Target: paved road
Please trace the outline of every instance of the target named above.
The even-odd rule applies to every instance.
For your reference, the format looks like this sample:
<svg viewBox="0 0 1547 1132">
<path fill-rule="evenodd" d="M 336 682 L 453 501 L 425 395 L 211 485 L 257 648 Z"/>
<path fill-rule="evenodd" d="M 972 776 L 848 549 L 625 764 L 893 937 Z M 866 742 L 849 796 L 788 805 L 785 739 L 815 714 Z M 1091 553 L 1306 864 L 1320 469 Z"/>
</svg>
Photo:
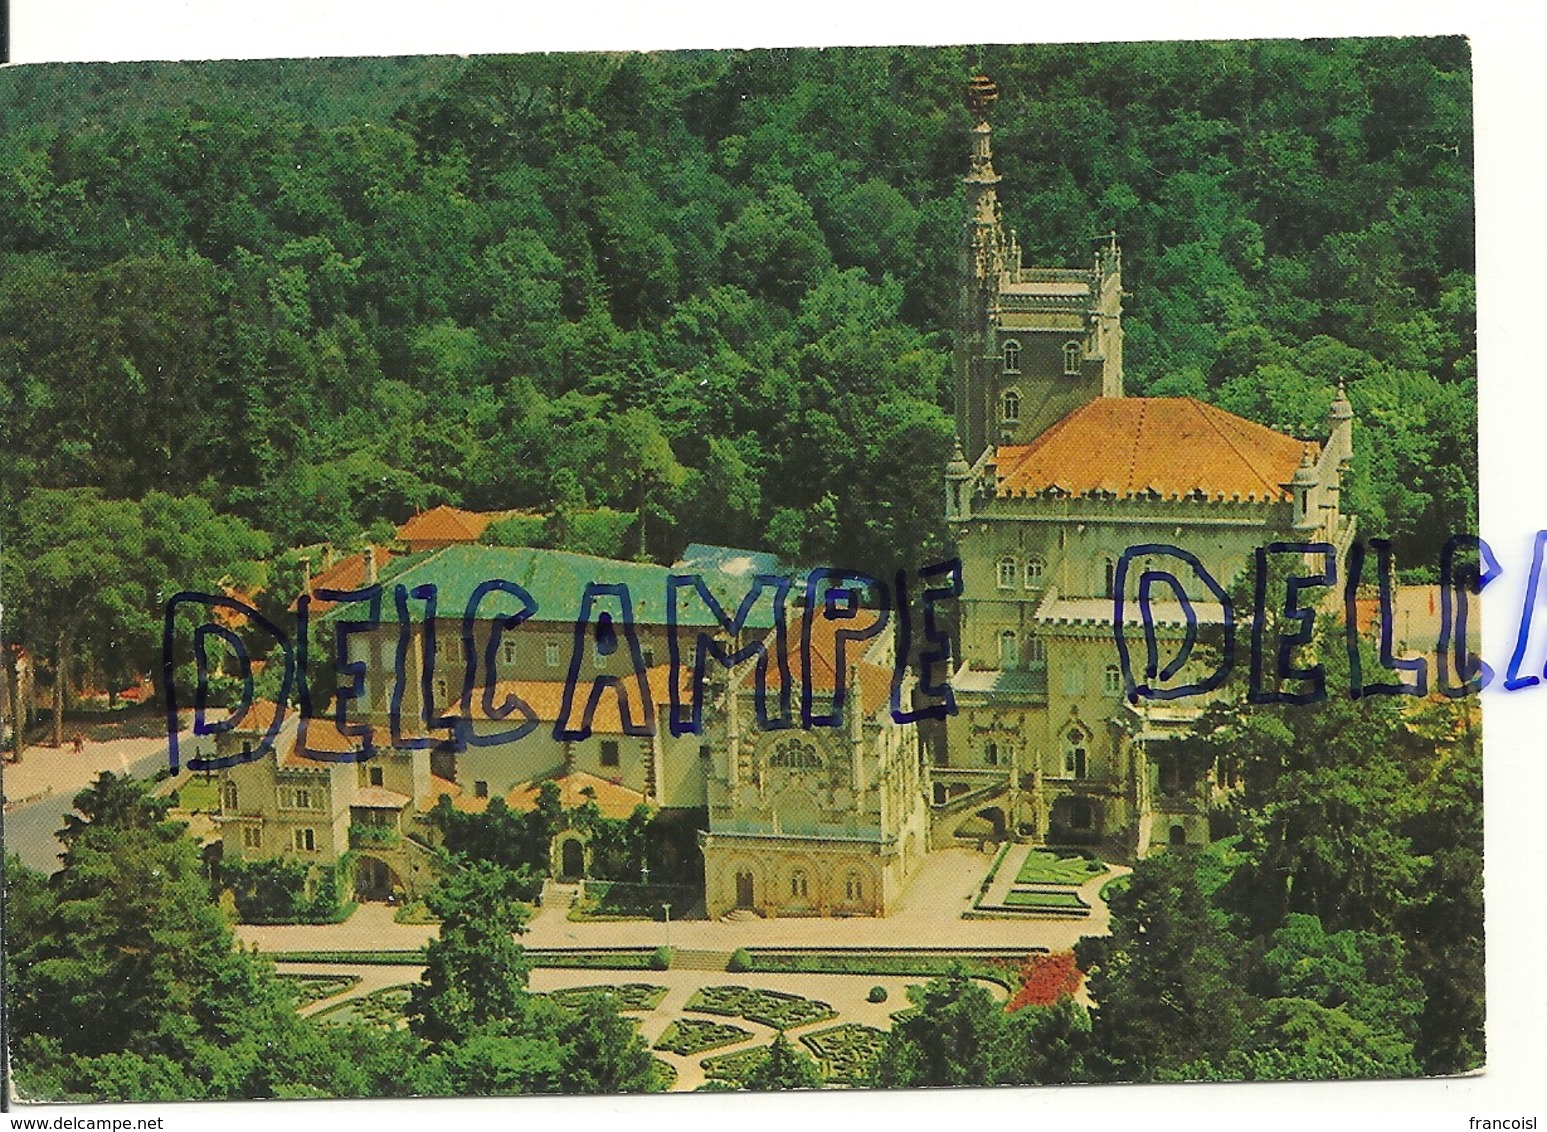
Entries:
<svg viewBox="0 0 1547 1132">
<path fill-rule="evenodd" d="M 72 801 L 81 786 L 69 786 L 18 808 L 3 815 L 3 841 L 6 853 L 16 853 L 28 867 L 51 874 L 60 868 L 59 856 L 63 848 L 54 835 L 64 825 L 64 816 L 72 810 Z M 167 765 L 167 745 L 163 742 L 157 752 L 136 759 L 128 763 L 127 772 L 135 778 L 149 779 Z"/>
</svg>

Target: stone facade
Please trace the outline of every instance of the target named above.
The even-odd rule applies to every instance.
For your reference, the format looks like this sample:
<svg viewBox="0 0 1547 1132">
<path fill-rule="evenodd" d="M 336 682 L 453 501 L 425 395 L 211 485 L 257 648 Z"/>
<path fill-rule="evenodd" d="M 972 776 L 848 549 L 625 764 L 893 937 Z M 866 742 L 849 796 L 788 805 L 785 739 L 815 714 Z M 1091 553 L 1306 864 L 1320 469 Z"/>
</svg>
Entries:
<svg viewBox="0 0 1547 1132">
<path fill-rule="evenodd" d="M 1206 805 L 1216 784 L 1211 768 L 1188 765 L 1175 745 L 1199 710 L 1193 701 L 1130 703 L 1114 640 L 1114 586 L 1119 559 L 1128 547 L 1156 543 L 1185 549 L 1226 588 L 1252 567 L 1257 548 L 1277 540 L 1327 541 L 1342 553 L 1353 538 L 1354 522 L 1340 507 L 1341 480 L 1352 453 L 1352 411 L 1341 391 L 1333 402 L 1323 440 L 1291 438 L 1187 399 L 1124 399 L 1122 364 L 1121 254 L 1113 234 L 1088 270 L 1025 267 L 1014 234 L 1002 228 L 987 118 L 993 85 L 980 78 L 968 91 L 977 118 L 969 171 L 956 363 L 958 450 L 946 470 L 945 512 L 963 561 L 959 666 L 952 683 L 961 711 L 948 725 L 944 759 L 930 769 L 935 844 L 949 842 L 961 828 L 991 829 L 1040 841 L 1103 844 L 1109 852 L 1140 856 L 1160 845 L 1199 844 L 1207 839 Z M 1208 595 L 1176 561 L 1146 558 L 1128 573 L 1129 611 L 1136 607 L 1138 576 L 1150 564 L 1175 569 L 1193 601 Z M 1179 603 L 1154 602 L 1158 622 Z M 1180 616 L 1168 634 L 1180 638 Z"/>
</svg>

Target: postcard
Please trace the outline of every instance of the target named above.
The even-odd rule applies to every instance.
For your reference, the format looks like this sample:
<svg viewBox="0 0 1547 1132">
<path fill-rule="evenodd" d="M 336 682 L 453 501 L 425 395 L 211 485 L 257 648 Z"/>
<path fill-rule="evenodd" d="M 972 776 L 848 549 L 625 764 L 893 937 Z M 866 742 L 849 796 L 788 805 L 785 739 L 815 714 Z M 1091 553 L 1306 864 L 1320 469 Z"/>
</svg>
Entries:
<svg viewBox="0 0 1547 1132">
<path fill-rule="evenodd" d="M 1460 36 L 41 65 L 0 69 L 0 389 L 3 393 L 5 991 L 11 1103 L 498 1096 L 1184 1082 L 1379 1080 L 1473 1074 L 1485 1065 L 1481 692 L 1532 685 L 1529 597 L 1509 663 L 1482 663 L 1479 598 L 1509 556 L 1480 537 L 1471 49 Z"/>
</svg>

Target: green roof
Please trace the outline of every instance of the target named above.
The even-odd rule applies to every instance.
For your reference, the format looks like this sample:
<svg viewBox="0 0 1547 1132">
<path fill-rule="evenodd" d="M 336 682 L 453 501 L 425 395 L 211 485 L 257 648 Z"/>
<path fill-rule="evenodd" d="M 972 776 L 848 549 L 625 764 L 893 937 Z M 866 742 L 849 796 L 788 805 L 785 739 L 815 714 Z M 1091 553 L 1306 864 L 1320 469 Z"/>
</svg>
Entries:
<svg viewBox="0 0 1547 1132">
<path fill-rule="evenodd" d="M 393 619 L 392 594 L 396 584 L 412 588 L 431 583 L 437 587 L 437 619 L 460 620 L 475 589 L 484 582 L 497 578 L 520 585 L 538 605 L 532 620 L 574 622 L 578 617 L 587 583 L 627 585 L 635 625 L 666 625 L 667 578 L 672 574 L 692 572 L 648 563 L 626 562 L 549 549 L 493 547 L 467 544 L 391 559 L 377 577 L 383 588 L 382 619 Z M 751 587 L 751 579 L 703 570 L 703 582 L 731 617 Z M 692 627 L 714 627 L 718 622 L 690 588 L 679 596 L 679 624 Z M 479 621 L 518 613 L 522 603 L 511 595 L 494 590 L 479 603 Z M 768 628 L 772 624 L 765 593 L 749 615 L 748 628 Z M 352 603 L 339 605 L 324 615 L 322 620 L 359 619 L 360 607 Z M 611 611 L 610 601 L 599 608 Z"/>
</svg>

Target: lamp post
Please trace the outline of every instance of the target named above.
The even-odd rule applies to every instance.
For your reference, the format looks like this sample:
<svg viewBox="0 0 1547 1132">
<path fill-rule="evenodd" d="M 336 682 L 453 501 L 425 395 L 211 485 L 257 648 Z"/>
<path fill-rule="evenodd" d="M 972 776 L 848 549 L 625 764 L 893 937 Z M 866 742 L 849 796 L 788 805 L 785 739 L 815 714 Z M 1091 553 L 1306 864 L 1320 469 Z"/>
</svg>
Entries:
<svg viewBox="0 0 1547 1132">
<path fill-rule="evenodd" d="M 665 920 L 665 945 L 669 950 L 671 946 L 670 939 L 670 919 L 671 903 L 665 902 L 663 905 Z"/>
</svg>

